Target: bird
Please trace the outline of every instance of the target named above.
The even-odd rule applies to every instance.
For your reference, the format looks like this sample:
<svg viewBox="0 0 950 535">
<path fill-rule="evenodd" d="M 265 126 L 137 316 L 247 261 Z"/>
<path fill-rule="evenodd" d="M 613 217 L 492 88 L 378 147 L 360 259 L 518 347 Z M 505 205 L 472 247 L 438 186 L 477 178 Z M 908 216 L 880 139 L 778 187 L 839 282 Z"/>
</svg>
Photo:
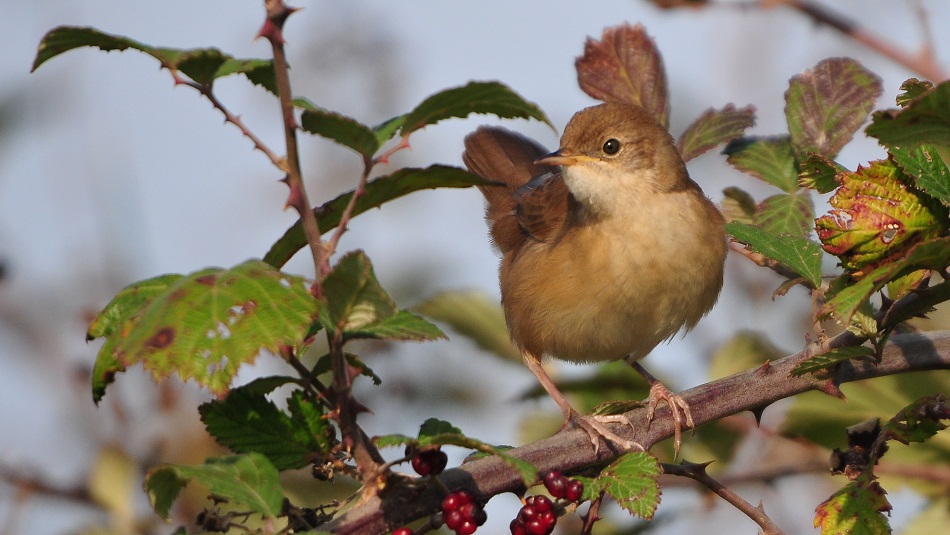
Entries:
<svg viewBox="0 0 950 535">
<path fill-rule="evenodd" d="M 616 417 L 590 417 L 579 414 L 541 366 L 542 358 L 549 357 L 583 364 L 626 359 L 650 384 L 647 421 L 651 423 L 659 403 L 670 405 L 675 431 L 674 452 L 678 456 L 683 425 L 695 429 L 689 406 L 637 362 L 681 330 L 688 331 L 715 305 L 722 287 L 727 245 L 722 214 L 690 176 L 669 132 L 645 108 L 629 103 L 607 102 L 578 111 L 565 126 L 558 150 L 550 153 L 536 141 L 498 126 L 482 126 L 464 138 L 463 162 L 469 171 L 496 184 L 478 187 L 486 199 L 486 219 L 494 246 L 500 251 L 499 281 L 507 328 L 527 367 L 563 411 L 566 421 L 587 430 L 597 449 L 601 437 L 628 447 L 643 447 L 619 437 L 604 424 L 616 422 Z"/>
</svg>

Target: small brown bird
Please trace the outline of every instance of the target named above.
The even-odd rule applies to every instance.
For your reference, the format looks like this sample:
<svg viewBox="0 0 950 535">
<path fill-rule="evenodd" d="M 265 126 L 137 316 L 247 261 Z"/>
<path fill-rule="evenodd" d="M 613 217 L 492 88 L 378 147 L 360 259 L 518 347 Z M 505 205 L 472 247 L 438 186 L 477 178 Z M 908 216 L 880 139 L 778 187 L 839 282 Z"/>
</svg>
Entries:
<svg viewBox="0 0 950 535">
<path fill-rule="evenodd" d="M 493 242 L 501 251 L 500 281 L 502 302 L 510 334 L 528 366 L 570 421 L 585 429 L 597 445 L 601 436 L 628 446 L 640 446 L 618 438 L 603 423 L 617 419 L 579 416 L 540 365 L 543 355 L 579 363 L 626 359 L 651 383 L 648 420 L 661 400 L 671 406 L 676 431 L 675 448 L 680 449 L 682 424 L 695 427 L 687 404 L 636 363 L 661 342 L 669 339 L 682 328 L 690 329 L 714 306 L 722 285 L 726 247 L 723 216 L 691 179 L 669 133 L 643 107 L 607 102 L 578 112 L 566 126 L 559 149 L 551 154 L 532 140 L 498 127 L 483 127 L 466 137 L 463 160 L 470 171 L 484 178 L 504 183 L 504 187 L 481 187 L 487 202 L 486 216 Z"/>
</svg>

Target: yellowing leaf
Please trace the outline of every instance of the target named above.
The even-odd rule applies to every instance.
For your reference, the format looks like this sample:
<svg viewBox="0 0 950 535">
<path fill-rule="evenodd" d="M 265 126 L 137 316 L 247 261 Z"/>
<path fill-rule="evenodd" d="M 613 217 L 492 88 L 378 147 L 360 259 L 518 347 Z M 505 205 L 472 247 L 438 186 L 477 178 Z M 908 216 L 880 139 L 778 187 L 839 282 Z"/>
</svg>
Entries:
<svg viewBox="0 0 950 535">
<path fill-rule="evenodd" d="M 883 535 L 891 532 L 887 519 L 882 513 L 890 511 L 891 507 L 885 496 L 884 490 L 876 483 L 865 486 L 852 482 L 817 507 L 814 526 L 821 528 L 821 535 Z"/>
</svg>

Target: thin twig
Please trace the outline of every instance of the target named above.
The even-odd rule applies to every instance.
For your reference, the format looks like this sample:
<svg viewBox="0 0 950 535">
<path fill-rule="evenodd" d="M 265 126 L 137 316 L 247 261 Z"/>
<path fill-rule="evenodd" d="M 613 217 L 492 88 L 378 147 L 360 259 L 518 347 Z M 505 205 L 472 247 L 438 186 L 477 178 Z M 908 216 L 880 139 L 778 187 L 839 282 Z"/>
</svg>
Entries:
<svg viewBox="0 0 950 535">
<path fill-rule="evenodd" d="M 279 156 L 271 149 L 245 125 L 239 116 L 230 112 L 217 97 L 213 91 L 213 86 L 206 84 L 200 84 L 196 82 L 182 78 L 176 70 L 170 70 L 176 85 L 183 85 L 195 89 L 210 101 L 212 105 L 222 113 L 225 118 L 225 122 L 230 123 L 235 126 L 241 131 L 243 135 L 251 140 L 255 148 L 265 154 L 276 167 L 286 172 L 285 165 L 285 160 Z"/>
<path fill-rule="evenodd" d="M 663 473 L 691 478 L 703 484 L 713 492 L 745 514 L 761 527 L 765 535 L 784 535 L 784 533 L 766 514 L 760 503 L 758 507 L 752 505 L 726 486 L 717 481 L 706 473 L 705 464 L 697 464 L 684 461 L 678 465 L 662 463 Z"/>
<path fill-rule="evenodd" d="M 948 78 L 947 74 L 935 61 L 932 53 L 928 53 L 927 44 L 923 46 L 921 52 L 917 54 L 908 53 L 880 37 L 861 27 L 859 23 L 828 7 L 809 0 L 759 0 L 758 5 L 762 7 L 771 7 L 775 5 L 784 5 L 803 13 L 817 23 L 825 25 L 838 31 L 854 40 L 903 66 L 925 78 L 934 82 L 940 82 Z"/>
</svg>

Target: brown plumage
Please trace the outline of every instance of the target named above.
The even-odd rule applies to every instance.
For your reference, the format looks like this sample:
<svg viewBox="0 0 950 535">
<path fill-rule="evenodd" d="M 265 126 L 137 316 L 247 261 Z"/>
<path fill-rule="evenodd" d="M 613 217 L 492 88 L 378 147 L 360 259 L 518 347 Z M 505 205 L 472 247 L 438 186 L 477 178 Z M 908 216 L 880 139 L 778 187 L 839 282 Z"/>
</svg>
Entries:
<svg viewBox="0 0 950 535">
<path fill-rule="evenodd" d="M 721 287 L 726 249 L 723 217 L 690 178 L 668 132 L 642 108 L 609 102 L 580 111 L 571 119 L 561 139 L 561 149 L 547 156 L 544 148 L 523 136 L 498 127 L 483 127 L 466 137 L 463 161 L 472 172 L 505 185 L 481 188 L 488 202 L 486 213 L 492 239 L 502 254 L 500 273 L 502 302 L 512 339 L 524 354 L 525 361 L 570 419 L 576 419 L 572 408 L 539 366 L 540 358 L 546 355 L 577 362 L 626 359 L 645 374 L 636 361 L 682 328 L 690 329 L 714 305 Z M 685 404 L 647 374 L 652 384 L 650 413 L 660 400 L 670 403 L 679 431 L 679 405 L 689 426 L 692 422 Z M 602 435 L 609 435 L 603 426 L 589 420 L 578 422 Z"/>
</svg>

